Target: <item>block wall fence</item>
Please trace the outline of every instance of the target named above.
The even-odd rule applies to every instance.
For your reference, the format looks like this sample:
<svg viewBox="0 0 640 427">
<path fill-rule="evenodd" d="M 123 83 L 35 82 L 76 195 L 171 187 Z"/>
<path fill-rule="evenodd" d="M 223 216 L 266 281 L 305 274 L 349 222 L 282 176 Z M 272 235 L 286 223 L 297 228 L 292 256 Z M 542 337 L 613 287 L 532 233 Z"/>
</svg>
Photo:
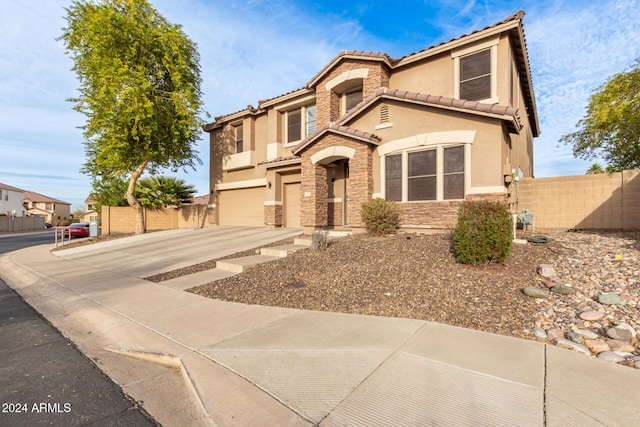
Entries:
<svg viewBox="0 0 640 427">
<path fill-rule="evenodd" d="M 518 213 L 526 210 L 533 213 L 535 230 L 593 229 L 598 230 L 640 230 L 640 170 L 629 170 L 617 173 L 543 178 L 524 178 L 514 185 Z M 145 211 L 147 231 L 152 231 L 182 228 L 195 228 L 215 225 L 216 219 L 215 208 L 199 205 L 186 205 L 178 208 L 151 210 Z M 134 233 L 135 215 L 131 207 L 112 207 L 104 206 L 101 221 L 103 234 L 118 233 Z M 441 224 L 444 228 L 451 229 L 455 224 L 450 221 Z M 405 209 L 401 207 L 401 213 L 406 214 Z M 4 228 L 0 220 L 0 228 Z"/>
<path fill-rule="evenodd" d="M 215 209 L 202 205 L 187 205 L 176 208 L 164 208 L 156 210 L 145 210 L 146 231 L 155 231 L 185 228 L 200 228 L 210 226 L 215 224 Z M 101 214 L 101 225 L 103 234 L 108 234 L 133 233 L 135 230 L 135 213 L 131 207 L 115 207 L 103 206 Z"/>
<path fill-rule="evenodd" d="M 600 230 L 640 230 L 640 170 L 629 170 L 618 173 L 542 178 L 525 178 L 516 184 L 517 212 L 527 210 L 533 213 L 535 230 L 541 230 L 591 229 Z"/>
</svg>

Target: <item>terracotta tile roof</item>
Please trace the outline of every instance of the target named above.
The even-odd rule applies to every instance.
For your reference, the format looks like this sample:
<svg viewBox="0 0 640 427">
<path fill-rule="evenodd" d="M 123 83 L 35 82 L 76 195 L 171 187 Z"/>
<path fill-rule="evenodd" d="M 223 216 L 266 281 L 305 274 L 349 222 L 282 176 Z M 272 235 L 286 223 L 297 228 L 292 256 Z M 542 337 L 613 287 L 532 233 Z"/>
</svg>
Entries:
<svg viewBox="0 0 640 427">
<path fill-rule="evenodd" d="M 258 101 L 258 108 L 248 104 L 247 108 L 231 113 L 215 117 L 213 122 L 207 123 L 204 127 L 204 131 L 212 131 L 215 127 L 237 115 L 258 114 L 264 112 L 266 106 L 262 105 L 293 95 L 300 95 L 304 95 L 305 93 L 313 93 L 315 92 L 307 87 L 303 87 L 274 97 L 261 100 Z"/>
<path fill-rule="evenodd" d="M 302 141 L 291 150 L 295 155 L 323 134 L 327 132 L 331 132 L 341 134 L 341 135 L 353 137 L 373 144 L 378 145 L 381 140 L 381 138 L 375 134 L 359 130 L 346 126 L 335 123 L 331 123 L 323 125 L 319 128 L 311 135 Z"/>
<path fill-rule="evenodd" d="M 60 200 L 43 195 L 35 192 L 25 191 L 23 197 L 25 199 L 34 202 L 56 203 L 70 205 L 70 203 Z"/>
<path fill-rule="evenodd" d="M 265 167 L 283 165 L 294 164 L 301 161 L 301 157 L 294 155 L 289 156 L 284 156 L 269 160 L 258 163 L 258 166 L 263 166 Z"/>
<path fill-rule="evenodd" d="M 207 195 L 204 195 L 193 197 L 190 204 L 197 205 L 208 205 L 210 200 L 210 195 L 206 194 Z"/>
<path fill-rule="evenodd" d="M 226 119 L 236 115 L 252 114 L 256 114 L 262 112 L 259 108 L 255 108 L 250 103 L 246 108 L 235 112 L 215 117 L 213 122 L 208 123 L 204 125 L 204 130 L 208 132 L 214 129 L 218 123 Z"/>
<path fill-rule="evenodd" d="M 470 36 L 499 26 L 510 22 L 521 21 L 525 15 L 525 11 L 520 10 L 514 14 L 509 16 L 503 20 L 490 25 L 478 30 L 475 30 L 469 33 L 453 38 L 448 41 L 443 42 L 433 45 L 421 50 L 404 56 L 393 60 L 394 65 L 400 62 L 409 57 L 415 56 L 420 53 L 428 51 L 440 46 L 446 45 L 459 40 L 466 38 Z"/>
<path fill-rule="evenodd" d="M 370 52 L 355 50 L 344 50 L 337 55 L 324 67 L 307 83 L 307 87 L 313 86 L 318 79 L 328 71 L 343 58 L 359 58 L 367 60 L 376 60 L 385 62 L 392 66 L 393 60 L 386 53 L 378 52 Z"/>
<path fill-rule="evenodd" d="M 298 92 L 307 91 L 310 89 L 306 86 L 305 87 L 299 88 L 280 95 L 273 97 L 257 101 L 260 108 L 264 103 L 266 103 L 276 100 L 280 98 L 283 98 L 296 93 Z"/>
<path fill-rule="evenodd" d="M 25 190 L 15 187 L 2 183 L 0 183 L 0 189 L 4 189 L 6 190 L 24 193 L 27 190 Z"/>
<path fill-rule="evenodd" d="M 535 102 L 529 62 L 523 30 L 519 24 L 526 13 L 521 10 L 493 24 L 449 40 L 396 59 L 390 58 L 386 53 L 378 52 L 370 52 L 354 50 L 344 50 L 337 55 L 310 80 L 305 87 L 271 98 L 260 100 L 258 110 L 249 105 L 247 109 L 215 118 L 215 122 L 205 125 L 205 131 L 212 131 L 219 122 L 244 112 L 248 113 L 262 112 L 262 105 L 283 98 L 300 91 L 308 90 L 326 73 L 341 60 L 345 58 L 358 58 L 385 62 L 392 68 L 400 67 L 422 59 L 430 54 L 444 51 L 449 48 L 453 48 L 452 44 L 474 35 L 494 29 L 498 31 L 509 31 L 514 45 L 514 53 L 518 60 L 518 71 L 526 77 L 521 79 L 527 111 L 534 136 L 538 136 L 540 132 Z M 500 114 L 500 109 L 509 107 L 495 106 L 489 111 L 484 111 L 489 107 L 483 106 L 488 104 L 478 105 L 465 104 L 461 106 L 457 103 L 448 105 L 449 99 L 440 100 L 436 102 L 429 98 L 431 104 L 456 108 L 460 108 L 465 110 L 495 114 L 509 115 L 509 111 Z M 520 116 L 514 113 L 514 117 L 521 127 Z M 500 30 L 501 26 L 507 26 Z"/>
<path fill-rule="evenodd" d="M 505 119 L 514 121 L 514 130 L 518 132 L 522 129 L 522 123 L 517 108 L 495 104 L 490 104 L 446 97 L 391 89 L 385 88 L 381 88 L 355 106 L 354 108 L 340 118 L 337 123 L 342 124 L 347 122 L 380 98 L 395 99 L 450 109 L 466 111 L 486 115 L 490 115 L 498 117 L 503 116 Z"/>
</svg>

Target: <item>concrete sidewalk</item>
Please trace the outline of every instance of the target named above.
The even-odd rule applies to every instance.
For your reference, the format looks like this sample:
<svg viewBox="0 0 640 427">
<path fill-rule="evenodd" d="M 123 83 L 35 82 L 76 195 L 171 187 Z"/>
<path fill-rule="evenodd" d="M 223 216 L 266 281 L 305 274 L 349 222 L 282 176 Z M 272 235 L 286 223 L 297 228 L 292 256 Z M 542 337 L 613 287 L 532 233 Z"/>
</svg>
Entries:
<svg viewBox="0 0 640 427">
<path fill-rule="evenodd" d="M 640 371 L 539 343 L 422 321 L 297 310 L 248 305 L 212 300 L 140 279 L 130 273 L 150 270 L 146 268 L 124 267 L 120 270 L 86 264 L 88 253 L 61 257 L 51 254 L 48 244 L 7 254 L 0 258 L 0 271 L 4 280 L 71 340 L 106 373 L 163 425 L 276 426 L 314 425 L 329 426 L 472 425 L 547 426 L 580 425 L 637 426 L 640 421 Z"/>
</svg>

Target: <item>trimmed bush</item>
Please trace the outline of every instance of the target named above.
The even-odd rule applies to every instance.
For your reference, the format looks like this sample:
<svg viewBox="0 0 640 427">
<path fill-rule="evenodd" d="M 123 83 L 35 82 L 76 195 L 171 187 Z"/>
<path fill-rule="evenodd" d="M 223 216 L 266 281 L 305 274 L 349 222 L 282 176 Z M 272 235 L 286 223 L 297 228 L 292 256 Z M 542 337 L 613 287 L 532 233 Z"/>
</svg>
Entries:
<svg viewBox="0 0 640 427">
<path fill-rule="evenodd" d="M 361 218 L 364 223 L 367 232 L 376 235 L 394 234 L 397 230 L 398 226 L 398 214 L 395 202 L 379 198 L 374 198 L 362 204 Z"/>
<path fill-rule="evenodd" d="M 494 262 L 501 263 L 505 261 L 511 253 L 513 237 L 512 219 L 505 205 L 497 202 L 483 201 L 466 202 L 459 208 L 457 224 L 454 230 L 453 236 L 454 250 L 457 262 L 476 265 Z"/>
</svg>

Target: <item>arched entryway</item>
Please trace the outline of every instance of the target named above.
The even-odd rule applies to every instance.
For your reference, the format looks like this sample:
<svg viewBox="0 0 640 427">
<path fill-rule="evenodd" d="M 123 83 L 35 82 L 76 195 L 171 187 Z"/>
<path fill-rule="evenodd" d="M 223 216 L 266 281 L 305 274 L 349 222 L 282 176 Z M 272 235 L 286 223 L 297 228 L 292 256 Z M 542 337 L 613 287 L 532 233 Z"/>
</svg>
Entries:
<svg viewBox="0 0 640 427">
<path fill-rule="evenodd" d="M 302 225 L 308 230 L 312 229 L 325 228 L 361 227 L 360 209 L 362 203 L 371 197 L 373 189 L 372 156 L 373 150 L 372 146 L 344 136 L 329 134 L 314 146 L 302 153 L 302 182 L 301 186 L 302 198 Z"/>
</svg>

